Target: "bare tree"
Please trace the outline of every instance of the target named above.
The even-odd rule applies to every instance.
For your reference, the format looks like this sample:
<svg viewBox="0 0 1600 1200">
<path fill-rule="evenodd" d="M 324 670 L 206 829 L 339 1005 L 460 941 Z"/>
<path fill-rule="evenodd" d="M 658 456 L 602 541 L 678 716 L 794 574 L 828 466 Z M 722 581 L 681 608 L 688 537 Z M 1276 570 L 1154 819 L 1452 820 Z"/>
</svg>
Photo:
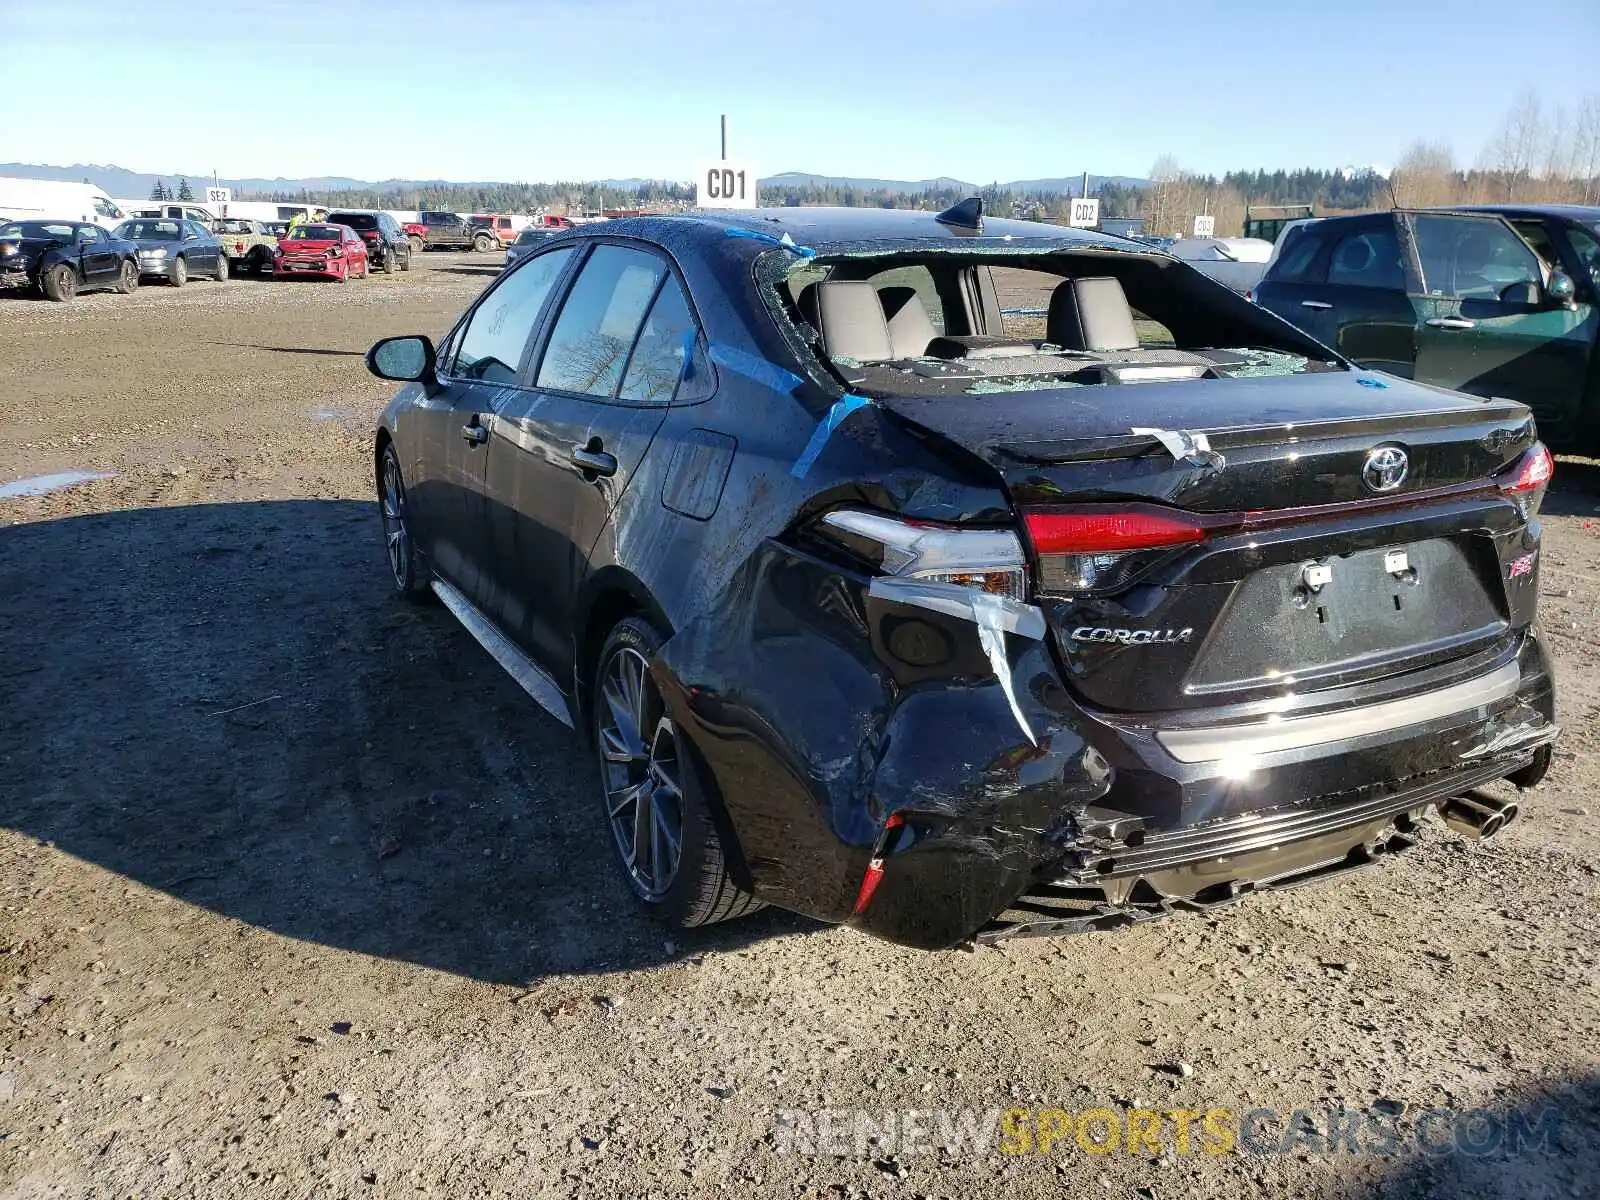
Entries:
<svg viewBox="0 0 1600 1200">
<path fill-rule="evenodd" d="M 1485 166 L 1503 175 L 1503 199 L 1510 202 L 1526 191 L 1540 146 L 1549 139 L 1544 124 L 1541 104 L 1537 92 L 1524 91 L 1513 104 L 1487 149 Z"/>
<path fill-rule="evenodd" d="M 1402 156 L 1391 173 L 1390 183 L 1394 201 L 1401 207 L 1425 207 L 1447 204 L 1460 200 L 1460 188 L 1452 154 L 1445 144 L 1420 141 L 1412 144 Z"/>
<path fill-rule="evenodd" d="M 1600 198 L 1600 94 L 1590 94 L 1577 106 L 1572 126 L 1570 169 L 1580 203 L 1589 204 Z"/>
</svg>

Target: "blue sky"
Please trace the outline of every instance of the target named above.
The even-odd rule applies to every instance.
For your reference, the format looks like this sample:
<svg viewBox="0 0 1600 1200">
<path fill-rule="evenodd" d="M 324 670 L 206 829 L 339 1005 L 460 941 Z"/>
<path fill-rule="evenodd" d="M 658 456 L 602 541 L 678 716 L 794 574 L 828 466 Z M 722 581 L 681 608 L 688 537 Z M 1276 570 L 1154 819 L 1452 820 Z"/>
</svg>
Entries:
<svg viewBox="0 0 1600 1200">
<path fill-rule="evenodd" d="M 733 155 L 753 158 L 764 174 L 788 170 L 915 179 L 944 174 L 978 182 L 1076 173 L 1142 175 L 1163 152 L 1191 169 L 1392 163 L 1415 138 L 1445 141 L 1462 161 L 1472 161 L 1521 90 L 1535 85 L 1548 109 L 1600 89 L 1600 8 L 1595 0 L 1542 0 L 1536 27 L 1502 2 L 1389 0 L 1085 3 L 1074 0 L 673 0 L 655 3 L 450 0 L 176 3 L 171 0 L 0 0 L 0 38 L 8 63 L 0 78 L 0 161 L 113 163 L 136 170 L 250 176 L 541 180 L 633 176 L 688 178 L 697 161 L 716 154 L 718 113 L 730 114 Z"/>
</svg>

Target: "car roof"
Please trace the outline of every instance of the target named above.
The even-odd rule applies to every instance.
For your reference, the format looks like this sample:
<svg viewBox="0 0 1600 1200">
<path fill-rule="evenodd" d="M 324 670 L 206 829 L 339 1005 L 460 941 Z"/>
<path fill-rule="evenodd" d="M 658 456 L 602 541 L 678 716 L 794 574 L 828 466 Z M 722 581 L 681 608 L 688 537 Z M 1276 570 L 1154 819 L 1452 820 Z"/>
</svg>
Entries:
<svg viewBox="0 0 1600 1200">
<path fill-rule="evenodd" d="M 708 233 L 725 233 L 730 227 L 776 240 L 787 236 L 795 243 L 840 252 L 856 247 L 890 250 L 894 242 L 925 246 L 929 242 L 986 244 L 1000 239 L 1058 243 L 1060 248 L 1079 246 L 1138 253 L 1149 249 L 1121 237 L 1055 225 L 1004 218 L 984 217 L 981 232 L 940 222 L 936 213 L 919 210 L 829 207 L 784 207 L 741 210 L 698 210 L 677 214 L 628 218 L 585 225 L 580 230 L 590 236 L 616 232 L 655 237 L 697 225 Z"/>
<path fill-rule="evenodd" d="M 1600 205 L 1559 204 L 1555 203 L 1531 203 L 1525 204 L 1508 203 L 1472 205 L 1435 206 L 1428 211 L 1452 211 L 1492 213 L 1502 215 L 1527 215 L 1589 221 L 1600 220 Z"/>
</svg>

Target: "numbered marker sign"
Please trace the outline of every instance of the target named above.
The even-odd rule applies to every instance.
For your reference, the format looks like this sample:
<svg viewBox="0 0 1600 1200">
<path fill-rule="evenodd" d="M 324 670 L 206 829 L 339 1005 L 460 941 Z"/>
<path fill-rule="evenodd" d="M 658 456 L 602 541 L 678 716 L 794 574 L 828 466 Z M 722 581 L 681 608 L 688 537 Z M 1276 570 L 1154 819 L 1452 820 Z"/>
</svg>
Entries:
<svg viewBox="0 0 1600 1200">
<path fill-rule="evenodd" d="M 205 192 L 205 199 L 207 204 L 225 204 L 231 202 L 231 189 L 224 187 L 206 187 Z"/>
<path fill-rule="evenodd" d="M 696 177 L 696 206 L 702 208 L 751 208 L 757 206 L 759 193 L 757 172 L 754 163 L 727 160 L 708 163 L 699 170 Z"/>
<path fill-rule="evenodd" d="M 1099 200 L 1095 198 L 1075 198 L 1070 201 L 1069 214 L 1069 225 L 1073 227 L 1088 228 L 1098 225 L 1099 215 Z"/>
<path fill-rule="evenodd" d="M 1215 224 L 1215 217 L 1211 215 L 1195 215 L 1193 222 L 1193 236 L 1197 238 L 1210 238 L 1214 236 Z"/>
</svg>

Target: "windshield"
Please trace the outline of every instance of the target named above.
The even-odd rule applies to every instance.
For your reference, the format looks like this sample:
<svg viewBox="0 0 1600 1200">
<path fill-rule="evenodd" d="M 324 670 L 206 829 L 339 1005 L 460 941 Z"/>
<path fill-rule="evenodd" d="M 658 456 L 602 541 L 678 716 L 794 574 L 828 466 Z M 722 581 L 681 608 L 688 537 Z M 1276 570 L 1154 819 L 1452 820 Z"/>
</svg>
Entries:
<svg viewBox="0 0 1600 1200">
<path fill-rule="evenodd" d="M 153 240 L 166 241 L 177 240 L 180 236 L 180 230 L 177 222 L 169 220 L 133 220 L 124 223 L 117 228 L 116 235 L 129 240 Z"/>
<path fill-rule="evenodd" d="M 0 227 L 0 238 L 48 239 L 57 238 L 71 238 L 74 234 L 74 227 L 69 224 L 41 221 L 23 221 L 8 223 Z"/>
<path fill-rule="evenodd" d="M 516 240 L 516 244 L 520 245 L 524 245 L 541 240 L 549 234 L 539 230 L 529 229 L 521 232 Z"/>
<path fill-rule="evenodd" d="M 339 227 L 330 225 L 301 225 L 289 234 L 289 240 L 303 240 L 336 241 L 342 240 L 342 233 Z"/>
<path fill-rule="evenodd" d="M 329 218 L 332 222 L 344 225 L 357 230 L 369 230 L 378 228 L 377 216 L 371 214 L 351 213 L 338 213 Z"/>
<path fill-rule="evenodd" d="M 221 232 L 235 234 L 246 234 L 253 233 L 252 223 L 247 220 L 232 219 L 221 221 Z"/>
</svg>

